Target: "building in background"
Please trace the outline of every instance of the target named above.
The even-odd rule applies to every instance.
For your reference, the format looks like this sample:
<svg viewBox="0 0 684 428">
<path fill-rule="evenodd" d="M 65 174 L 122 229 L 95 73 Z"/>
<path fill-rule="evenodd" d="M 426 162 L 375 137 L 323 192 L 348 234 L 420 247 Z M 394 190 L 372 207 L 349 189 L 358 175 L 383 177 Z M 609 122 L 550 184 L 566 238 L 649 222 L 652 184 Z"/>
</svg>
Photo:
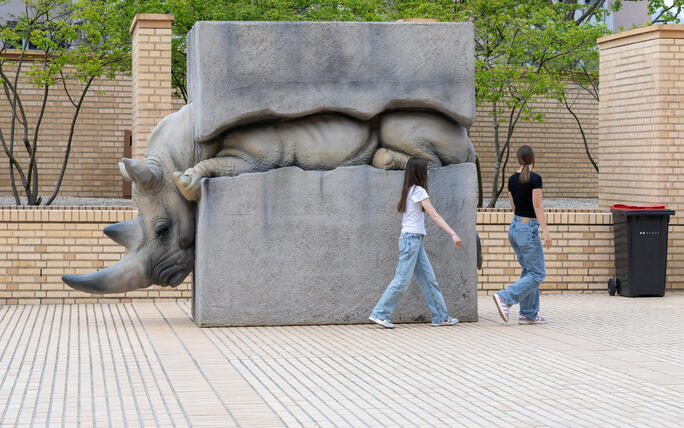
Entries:
<svg viewBox="0 0 684 428">
<path fill-rule="evenodd" d="M 10 1 L 0 3 L 0 24 L 4 24 L 12 15 L 19 16 L 24 10 L 24 2 L 21 0 L 8 0 Z"/>
<path fill-rule="evenodd" d="M 651 22 L 651 17 L 648 12 L 649 0 L 640 0 L 638 1 L 622 1 L 622 8 L 617 12 L 612 12 L 606 19 L 606 25 L 610 28 L 612 32 L 617 32 L 630 29 Z M 614 1 L 606 2 L 605 8 L 611 7 Z"/>
</svg>

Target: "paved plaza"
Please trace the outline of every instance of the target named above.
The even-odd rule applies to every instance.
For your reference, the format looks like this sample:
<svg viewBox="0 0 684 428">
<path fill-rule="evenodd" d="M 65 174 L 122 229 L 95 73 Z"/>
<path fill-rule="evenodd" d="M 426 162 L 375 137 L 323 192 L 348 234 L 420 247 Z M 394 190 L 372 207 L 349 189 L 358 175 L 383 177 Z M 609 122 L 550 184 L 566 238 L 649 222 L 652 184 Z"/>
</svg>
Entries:
<svg viewBox="0 0 684 428">
<path fill-rule="evenodd" d="M 25 305 L 0 307 L 0 425 L 5 426 L 231 426 L 254 427 L 304 426 L 346 426 L 379 427 L 410 426 L 681 426 L 684 419 L 684 293 L 669 293 L 666 297 L 634 299 L 601 295 L 554 295 L 541 297 L 543 313 L 551 322 L 543 326 L 503 325 L 489 296 L 480 296 L 480 322 L 436 328 L 426 324 L 400 325 L 392 331 L 373 325 L 199 329 L 190 320 L 190 303 L 63 305 Z"/>
</svg>

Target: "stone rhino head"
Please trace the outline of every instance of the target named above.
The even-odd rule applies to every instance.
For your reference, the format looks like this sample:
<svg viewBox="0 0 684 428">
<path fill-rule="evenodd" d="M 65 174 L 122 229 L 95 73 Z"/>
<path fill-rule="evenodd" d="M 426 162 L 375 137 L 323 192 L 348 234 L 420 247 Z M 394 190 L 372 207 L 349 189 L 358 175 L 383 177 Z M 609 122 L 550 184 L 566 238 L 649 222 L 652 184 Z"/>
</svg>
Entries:
<svg viewBox="0 0 684 428">
<path fill-rule="evenodd" d="M 103 232 L 114 241 L 126 247 L 127 251 L 121 260 L 111 266 L 93 273 L 78 275 L 62 275 L 63 281 L 73 288 L 90 293 L 119 293 L 147 287 L 153 284 L 168 286 L 178 286 L 194 268 L 195 205 L 184 198 L 177 189 L 172 176 L 174 171 L 183 170 L 192 164 L 194 149 L 190 116 L 191 105 L 164 118 L 154 130 L 148 140 L 144 161 L 124 159 L 119 164 L 123 178 L 132 182 L 132 194 L 139 213 L 136 218 L 107 226 Z"/>
</svg>

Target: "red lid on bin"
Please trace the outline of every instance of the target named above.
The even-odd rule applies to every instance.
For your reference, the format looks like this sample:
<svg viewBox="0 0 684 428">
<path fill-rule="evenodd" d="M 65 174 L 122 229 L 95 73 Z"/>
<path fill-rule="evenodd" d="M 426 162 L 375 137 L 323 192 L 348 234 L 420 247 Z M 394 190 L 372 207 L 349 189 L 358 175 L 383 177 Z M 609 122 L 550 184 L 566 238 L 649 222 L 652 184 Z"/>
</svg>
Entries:
<svg viewBox="0 0 684 428">
<path fill-rule="evenodd" d="M 614 204 L 610 209 L 617 210 L 629 211 L 638 210 L 666 210 L 666 205 L 647 205 L 641 206 L 621 204 Z"/>
</svg>

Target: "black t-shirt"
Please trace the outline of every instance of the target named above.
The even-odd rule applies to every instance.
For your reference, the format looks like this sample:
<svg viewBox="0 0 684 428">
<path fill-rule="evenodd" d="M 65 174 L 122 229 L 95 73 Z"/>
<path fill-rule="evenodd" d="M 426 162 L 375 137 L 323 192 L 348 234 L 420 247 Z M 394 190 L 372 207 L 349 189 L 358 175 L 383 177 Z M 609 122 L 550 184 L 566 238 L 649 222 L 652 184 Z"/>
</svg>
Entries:
<svg viewBox="0 0 684 428">
<path fill-rule="evenodd" d="M 519 181 L 520 173 L 516 173 L 511 176 L 508 181 L 508 191 L 512 194 L 515 206 L 515 215 L 531 218 L 536 218 L 536 216 L 532 200 L 532 189 L 542 188 L 542 180 L 541 176 L 533 172 L 530 172 L 530 180 L 526 183 L 520 183 Z"/>
</svg>

